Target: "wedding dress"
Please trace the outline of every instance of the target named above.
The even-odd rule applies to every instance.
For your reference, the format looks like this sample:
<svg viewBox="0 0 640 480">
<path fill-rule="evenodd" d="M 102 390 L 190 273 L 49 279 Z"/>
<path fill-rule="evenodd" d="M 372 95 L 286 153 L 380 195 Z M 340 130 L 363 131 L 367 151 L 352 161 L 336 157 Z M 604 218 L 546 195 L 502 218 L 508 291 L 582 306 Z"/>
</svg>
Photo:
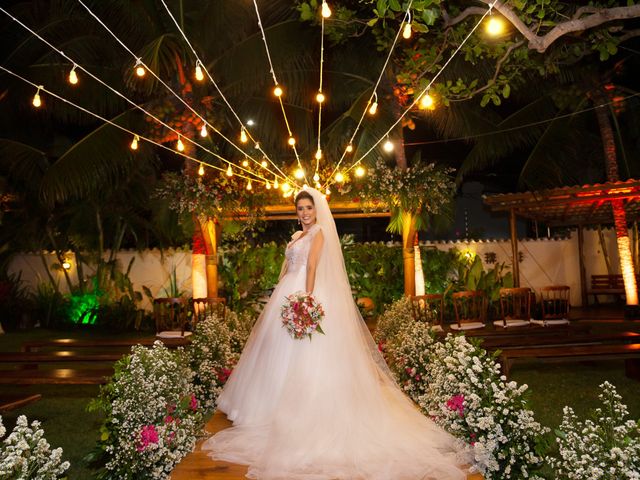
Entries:
<svg viewBox="0 0 640 480">
<path fill-rule="evenodd" d="M 316 223 L 302 236 L 296 234 L 286 249 L 287 269 L 254 327 L 240 358 L 218 399 L 218 407 L 233 422 L 233 426 L 216 434 L 205 442 L 203 447 L 213 459 L 248 465 L 248 478 L 264 480 L 461 480 L 466 478 L 465 472 L 458 466 L 461 461 L 454 452 L 454 438 L 420 413 L 415 404 L 404 395 L 393 379 L 352 298 L 335 224 L 326 200 L 319 191 L 307 189 L 313 195 L 317 216 Z M 286 295 L 305 290 L 307 256 L 313 239 L 320 230 L 325 239 L 318 264 L 313 294 L 324 307 L 323 335 L 316 332 L 311 339 L 294 340 L 281 325 L 280 310 Z"/>
</svg>

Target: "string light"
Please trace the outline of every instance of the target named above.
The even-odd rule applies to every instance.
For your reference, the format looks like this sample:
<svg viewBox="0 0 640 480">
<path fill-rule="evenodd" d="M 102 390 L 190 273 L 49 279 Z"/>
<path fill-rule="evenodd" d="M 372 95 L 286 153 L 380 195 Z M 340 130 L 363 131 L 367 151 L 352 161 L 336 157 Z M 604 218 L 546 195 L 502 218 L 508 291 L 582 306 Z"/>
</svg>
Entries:
<svg viewBox="0 0 640 480">
<path fill-rule="evenodd" d="M 388 152 L 389 153 L 393 151 L 394 149 L 394 144 L 391 142 L 389 138 L 388 137 L 383 146 L 384 151 Z"/>
<path fill-rule="evenodd" d="M 346 150 L 347 153 L 351 153 L 353 150 L 353 146 L 351 143 L 347 145 Z"/>
<path fill-rule="evenodd" d="M 487 22 L 485 28 L 488 34 L 493 36 L 497 36 L 503 33 L 505 29 L 504 23 L 501 19 L 491 16 Z"/>
<path fill-rule="evenodd" d="M 435 102 L 432 96 L 427 92 L 420 97 L 419 108 L 422 110 L 434 110 L 435 108 Z"/>
<path fill-rule="evenodd" d="M 296 141 L 294 137 L 293 137 L 289 137 L 288 142 L 289 145 L 293 147 L 294 145 L 295 147 Z"/>
<path fill-rule="evenodd" d="M 281 190 L 286 193 L 286 192 L 290 191 L 291 187 L 291 185 L 287 182 L 286 182 L 281 186 Z"/>
<path fill-rule="evenodd" d="M 135 72 L 138 77 L 144 77 L 146 73 L 146 70 L 142 64 L 141 60 L 139 59 L 137 59 L 135 67 Z"/>
<path fill-rule="evenodd" d="M 375 115 L 377 111 L 378 106 L 377 99 L 377 92 L 374 92 L 373 101 L 370 106 L 368 110 L 368 113 L 371 115 Z"/>
<path fill-rule="evenodd" d="M 327 187 L 325 192 L 325 196 L 326 194 L 327 196 L 331 194 L 331 190 Z"/>
<path fill-rule="evenodd" d="M 407 22 L 404 26 L 402 35 L 404 39 L 410 39 L 412 34 L 411 23 Z"/>
<path fill-rule="evenodd" d="M 335 181 L 339 183 L 340 183 L 344 182 L 345 178 L 343 174 L 341 172 L 337 172 L 335 176 Z"/>
<path fill-rule="evenodd" d="M 45 87 L 42 86 L 38 86 L 35 94 L 32 101 L 32 105 L 37 108 L 39 108 L 42 104 L 40 93 L 41 89 Z"/>
<path fill-rule="evenodd" d="M 139 141 L 140 139 L 138 135 L 134 135 L 134 137 L 130 145 L 131 150 L 137 150 L 138 148 Z"/>
<path fill-rule="evenodd" d="M 250 119 L 248 119 L 246 123 L 249 126 L 251 126 L 255 125 L 255 124 L 254 120 Z"/>
<path fill-rule="evenodd" d="M 319 174 L 317 173 L 315 173 L 313 177 L 314 182 L 319 182 L 320 178 Z"/>
<path fill-rule="evenodd" d="M 315 183 L 315 188 L 318 190 L 322 189 L 321 188 L 321 184 L 318 182 Z"/>
<path fill-rule="evenodd" d="M 198 171 L 198 173 L 200 176 L 204 176 L 205 172 L 204 167 L 201 163 Z"/>
<path fill-rule="evenodd" d="M 281 97 L 283 94 L 283 90 L 280 86 L 276 86 L 273 91 L 274 95 L 277 97 Z"/>
<path fill-rule="evenodd" d="M 195 77 L 197 81 L 203 81 L 205 77 L 204 76 L 203 70 L 201 65 L 199 61 L 196 63 L 195 72 Z"/>
<path fill-rule="evenodd" d="M 203 124 L 200 130 L 200 133 L 201 137 L 206 137 L 208 134 L 206 127 L 206 124 Z"/>
<path fill-rule="evenodd" d="M 363 177 L 365 174 L 365 170 L 362 166 L 358 166 L 355 170 L 355 175 L 358 177 Z"/>
<path fill-rule="evenodd" d="M 322 92 L 318 92 L 316 96 L 316 101 L 319 103 L 323 103 L 325 101 L 325 97 L 323 93 Z"/>
<path fill-rule="evenodd" d="M 242 128 L 241 131 L 240 136 L 240 140 L 242 143 L 246 143 L 248 141 L 248 137 L 246 132 L 244 128 Z"/>
<path fill-rule="evenodd" d="M 184 151 L 185 147 L 180 136 L 178 136 L 178 139 L 176 145 L 176 149 L 181 152 Z"/>
<path fill-rule="evenodd" d="M 245 158 L 242 163 L 243 168 L 244 167 L 248 167 L 249 166 L 249 162 L 247 158 Z"/>
<path fill-rule="evenodd" d="M 325 0 L 323 0 L 321 9 L 321 13 L 322 17 L 327 18 L 331 16 L 332 12 L 329 6 Z"/>
<path fill-rule="evenodd" d="M 229 163 L 227 170 L 226 169 L 226 174 L 228 177 L 232 177 L 233 175 L 233 171 L 231 166 Z"/>
<path fill-rule="evenodd" d="M 266 160 L 262 160 L 261 165 L 263 168 L 267 168 L 268 164 Z"/>
<path fill-rule="evenodd" d="M 299 180 L 303 179 L 305 175 L 305 173 L 303 169 L 301 168 L 297 168 L 294 173 L 294 177 Z"/>
<path fill-rule="evenodd" d="M 315 155 L 315 159 L 318 160 L 320 160 L 322 157 L 322 151 L 319 147 L 316 151 Z"/>
<path fill-rule="evenodd" d="M 74 65 L 71 70 L 68 77 L 68 80 L 70 84 L 75 85 L 78 83 L 78 77 L 76 71 L 77 65 L 74 64 Z"/>
<path fill-rule="evenodd" d="M 246 187 L 247 190 L 251 191 L 252 189 L 252 184 L 251 180 L 248 180 Z"/>
<path fill-rule="evenodd" d="M 265 187 L 268 191 L 269 190 L 271 189 L 271 185 L 269 181 L 267 179 Z"/>
<path fill-rule="evenodd" d="M 278 177 L 274 177 L 273 187 L 276 189 L 280 188 L 279 187 Z"/>
</svg>

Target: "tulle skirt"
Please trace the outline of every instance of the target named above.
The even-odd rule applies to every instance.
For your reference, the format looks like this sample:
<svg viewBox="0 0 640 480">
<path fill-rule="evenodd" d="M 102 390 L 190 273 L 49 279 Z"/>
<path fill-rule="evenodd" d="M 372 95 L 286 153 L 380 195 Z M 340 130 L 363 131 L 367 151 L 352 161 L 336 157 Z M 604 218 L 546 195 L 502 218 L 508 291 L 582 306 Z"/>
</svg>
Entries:
<svg viewBox="0 0 640 480">
<path fill-rule="evenodd" d="M 397 386 L 382 367 L 372 358 L 369 334 L 361 331 L 361 318 L 349 291 L 329 285 L 317 285 L 313 293 L 326 310 L 322 326 L 325 335 L 315 333 L 312 339 L 294 340 L 281 325 L 280 309 L 286 295 L 305 288 L 305 270 L 286 273 L 279 283 L 254 328 L 238 363 L 218 399 L 218 409 L 227 414 L 234 426 L 218 433 L 206 441 L 203 447 L 213 459 L 248 465 L 248 478 L 264 480 L 319 480 L 323 479 L 376 480 L 461 480 L 466 478 L 465 472 L 458 466 L 461 461 L 454 453 L 454 438 L 425 417 Z"/>
</svg>

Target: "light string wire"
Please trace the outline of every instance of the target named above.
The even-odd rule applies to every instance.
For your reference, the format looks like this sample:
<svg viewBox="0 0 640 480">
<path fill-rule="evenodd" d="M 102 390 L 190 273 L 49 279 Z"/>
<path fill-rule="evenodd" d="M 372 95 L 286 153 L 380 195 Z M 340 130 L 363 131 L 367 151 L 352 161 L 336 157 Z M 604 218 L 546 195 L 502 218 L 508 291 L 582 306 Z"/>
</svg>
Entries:
<svg viewBox="0 0 640 480">
<path fill-rule="evenodd" d="M 210 150 L 186 136 L 163 121 L 140 105 L 133 101 L 116 89 L 112 87 L 67 55 L 25 24 L 1 7 L 0 10 L 53 50 L 73 64 L 76 68 L 81 70 L 93 79 L 114 93 L 135 108 L 141 111 L 155 121 L 176 134 L 179 140 L 184 139 L 195 146 L 202 149 L 216 158 L 245 172 L 266 181 L 266 179 L 259 174 L 237 165 L 218 154 Z"/>
<path fill-rule="evenodd" d="M 43 92 L 83 112 L 135 137 L 141 141 L 143 140 L 178 155 L 191 160 L 201 165 L 205 165 L 211 168 L 219 171 L 225 173 L 225 169 L 189 155 L 175 150 L 169 147 L 114 122 L 98 114 L 59 95 L 43 86 L 33 82 L 5 67 L 0 65 L 1 70 L 36 88 L 41 92 Z M 234 173 L 234 175 L 249 181 L 256 181 L 259 183 L 266 183 L 262 180 L 249 177 L 240 174 Z"/>
<path fill-rule="evenodd" d="M 164 0 L 160 0 L 162 4 L 186 43 L 192 52 L 197 61 L 222 99 L 247 135 L 252 141 L 254 143 L 255 147 L 265 158 L 280 174 L 286 181 L 292 181 L 292 179 L 285 173 L 279 167 L 264 151 L 259 143 L 252 135 L 250 131 L 241 119 L 224 94 L 213 77 L 210 73 L 197 53 L 195 49 Z M 270 170 L 266 169 L 271 173 L 274 174 Z M 268 63 L 271 63 L 270 58 Z"/>
<path fill-rule="evenodd" d="M 638 96 L 640 96 L 640 92 L 638 92 L 615 100 L 590 107 L 549 118 L 525 124 L 515 126 L 493 131 L 476 134 L 445 139 L 420 142 L 412 142 L 403 144 L 406 146 L 411 146 L 437 144 L 474 139 L 513 131 L 525 128 L 542 125 L 561 119 L 572 117 L 604 107 L 617 104 Z"/>
<path fill-rule="evenodd" d="M 328 187 L 332 182 L 331 180 L 339 168 L 348 152 L 347 148 L 352 145 L 355 138 L 360 128 L 373 99 L 377 94 L 376 92 L 381 82 L 385 72 L 401 33 L 404 25 L 410 18 L 410 11 L 413 1 L 414 0 L 410 0 L 406 11 L 388 54 L 371 94 L 365 106 L 355 129 L 351 136 L 347 145 L 343 151 L 341 157 L 324 184 L 323 188 Z"/>
<path fill-rule="evenodd" d="M 122 41 L 82 0 L 77 0 L 97 22 L 136 60 L 136 63 L 144 67 L 147 71 L 177 99 L 205 124 L 246 157 L 250 159 L 255 163 L 261 166 L 259 162 L 249 155 L 221 132 L 216 127 L 212 125 L 179 95 L 151 69 Z M 239 169 L 262 178 L 262 176 L 230 161 L 223 160 Z M 198 146 L 211 153 L 207 148 L 185 136 L 189 142 Z M 269 173 L 273 174 L 268 168 Z"/>
<path fill-rule="evenodd" d="M 318 95 L 323 95 L 323 77 L 324 55 L 324 43 L 325 21 L 324 15 L 321 15 L 321 42 L 320 55 L 319 78 L 319 84 Z M 323 100 L 322 102 L 318 101 L 318 113 L 317 140 L 316 163 L 314 177 L 318 175 L 321 152 L 321 129 Z"/>
<path fill-rule="evenodd" d="M 492 14 L 492 8 L 498 0 L 494 0 L 493 4 L 490 4 L 488 10 L 483 15 L 445 63 L 442 67 L 434 76 L 426 87 L 417 95 L 416 95 L 414 100 L 404 111 L 399 117 L 379 139 L 375 142 L 373 146 L 348 168 L 345 173 L 347 173 L 361 163 L 365 157 L 375 149 L 390 133 L 402 120 L 420 100 L 423 95 L 428 92 L 432 85 L 446 68 L 476 30 L 484 20 L 486 16 Z"/>
<path fill-rule="evenodd" d="M 258 23 L 270 68 L 270 72 L 272 76 L 274 84 L 274 87 L 278 87 L 279 85 L 273 65 L 265 32 L 263 26 L 258 6 L 256 0 L 253 0 L 253 4 L 255 9 Z M 289 138 L 294 138 L 288 119 L 281 94 L 277 98 L 279 102 L 286 127 L 288 132 Z M 291 146 L 295 155 L 298 166 L 302 171 L 306 183 L 309 183 L 307 179 L 306 174 L 301 162 L 295 143 Z"/>
</svg>

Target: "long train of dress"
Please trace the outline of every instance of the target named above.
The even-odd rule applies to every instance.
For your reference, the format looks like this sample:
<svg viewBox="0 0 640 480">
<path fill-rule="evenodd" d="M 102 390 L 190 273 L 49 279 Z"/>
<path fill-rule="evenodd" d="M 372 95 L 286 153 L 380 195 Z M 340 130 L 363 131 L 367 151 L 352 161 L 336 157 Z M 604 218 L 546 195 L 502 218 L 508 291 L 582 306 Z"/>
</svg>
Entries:
<svg viewBox="0 0 640 480">
<path fill-rule="evenodd" d="M 424 479 L 459 480 L 466 478 L 454 453 L 454 439 L 422 414 L 373 359 L 359 326 L 359 313 L 349 291 L 326 282 L 317 283 L 313 294 L 324 306 L 323 335 L 316 333 L 311 340 L 293 340 L 281 324 L 280 309 L 286 295 L 305 288 L 306 273 L 305 259 L 316 228 L 287 249 L 289 269 L 277 286 L 252 332 L 239 361 L 218 400 L 218 409 L 226 413 L 235 426 L 218 433 L 206 441 L 203 447 L 215 459 L 249 465 L 247 477 L 264 480 L 319 480 L 323 479 L 412 480 Z"/>
</svg>

